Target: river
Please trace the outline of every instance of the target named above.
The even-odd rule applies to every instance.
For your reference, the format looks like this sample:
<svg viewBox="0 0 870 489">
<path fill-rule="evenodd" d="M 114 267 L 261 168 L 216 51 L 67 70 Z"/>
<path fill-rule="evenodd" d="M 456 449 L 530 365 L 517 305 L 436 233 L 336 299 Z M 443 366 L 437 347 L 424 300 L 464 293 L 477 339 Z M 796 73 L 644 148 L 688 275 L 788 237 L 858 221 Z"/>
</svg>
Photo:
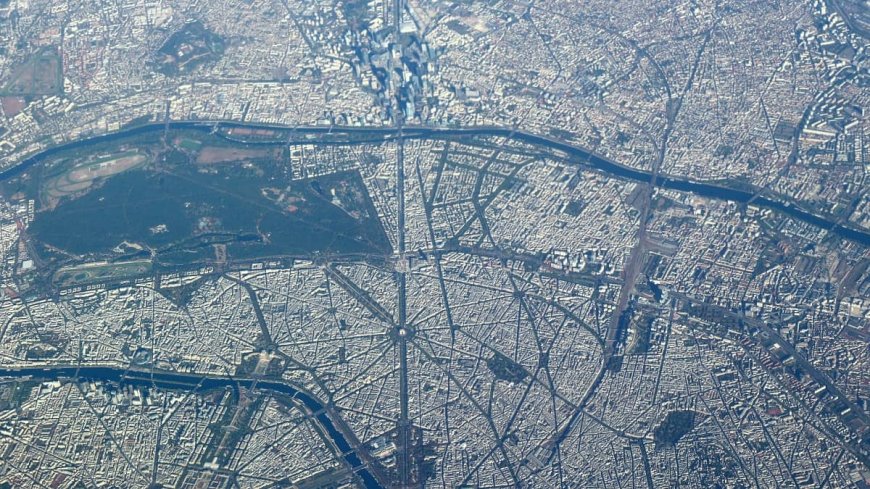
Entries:
<svg viewBox="0 0 870 489">
<path fill-rule="evenodd" d="M 390 127 L 352 127 L 308 126 L 296 127 L 223 121 L 175 121 L 168 124 L 160 123 L 147 124 L 51 147 L 26 159 L 16 166 L 0 171 L 0 181 L 9 179 L 20 174 L 30 167 L 60 152 L 106 142 L 114 139 L 164 131 L 168 128 L 212 132 L 215 127 L 284 130 L 300 136 L 298 142 L 305 144 L 363 144 L 396 138 L 397 129 Z M 623 165 L 561 140 L 512 129 L 486 126 L 443 128 L 406 126 L 403 130 L 403 139 L 444 139 L 479 136 L 494 136 L 503 137 L 559 151 L 584 165 L 614 177 L 641 182 L 651 182 L 652 173 Z M 831 217 L 815 214 L 786 201 L 764 196 L 754 198 L 754 192 L 711 183 L 664 175 L 657 178 L 655 185 L 661 188 L 675 190 L 709 198 L 752 204 L 779 212 L 798 220 L 830 231 L 839 236 L 866 246 L 870 244 L 870 231 L 841 224 Z M 365 140 L 340 140 L 340 135 L 369 135 Z M 283 141 L 262 144 L 288 144 Z M 320 141 L 311 137 L 320 136 Z"/>
<path fill-rule="evenodd" d="M 254 379 L 242 377 L 224 377 L 164 371 L 147 371 L 126 369 L 108 366 L 52 366 L 44 367 L 0 368 L 0 378 L 30 378 L 38 380 L 76 379 L 80 381 L 88 380 L 114 382 L 147 387 L 155 386 L 159 388 L 189 390 L 203 390 L 227 388 L 237 389 L 241 387 L 250 388 L 256 384 L 256 389 L 284 394 L 299 400 L 313 413 L 317 422 L 326 432 L 346 460 L 368 489 L 376 489 L 382 487 L 364 464 L 345 437 L 326 413 L 325 405 L 310 394 L 278 380 Z"/>
</svg>

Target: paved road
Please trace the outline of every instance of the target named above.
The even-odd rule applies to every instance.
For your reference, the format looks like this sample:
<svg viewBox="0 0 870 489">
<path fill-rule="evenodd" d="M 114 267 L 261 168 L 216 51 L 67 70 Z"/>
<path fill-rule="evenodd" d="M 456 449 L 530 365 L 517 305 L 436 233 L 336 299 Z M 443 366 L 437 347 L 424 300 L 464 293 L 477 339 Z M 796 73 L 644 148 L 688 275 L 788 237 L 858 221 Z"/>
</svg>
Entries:
<svg viewBox="0 0 870 489">
<path fill-rule="evenodd" d="M 690 304 L 701 304 L 708 308 L 715 310 L 718 315 L 736 320 L 738 324 L 757 329 L 777 344 L 781 349 L 793 358 L 802 371 L 808 374 L 820 385 L 825 387 L 830 395 L 847 406 L 852 414 L 857 417 L 864 426 L 870 426 L 870 418 L 848 395 L 844 394 L 829 376 L 817 368 L 795 349 L 793 345 L 765 322 L 756 318 L 752 318 L 723 307 L 705 302 L 675 291 L 668 291 L 671 296 Z M 870 451 L 862 445 L 860 441 L 842 440 L 845 447 L 859 460 L 870 469 Z M 850 424 L 842 412 L 838 411 L 834 413 L 846 427 Z"/>
<path fill-rule="evenodd" d="M 312 393 L 302 387 L 281 379 L 266 379 L 247 377 L 224 376 L 140 369 L 110 365 L 77 366 L 73 365 L 44 365 L 36 367 L 12 367 L 0 368 L 0 379 L 14 379 L 28 378 L 43 381 L 49 381 L 61 379 L 111 381 L 169 389 L 192 390 L 197 389 L 204 390 L 229 387 L 234 389 L 240 387 L 288 395 L 302 402 L 312 412 L 312 419 L 320 425 L 344 458 L 368 489 L 386 487 L 383 475 L 378 473 L 374 463 L 355 435 L 336 412 L 333 406 L 320 400 Z"/>
<path fill-rule="evenodd" d="M 647 183 L 651 181 L 652 173 L 623 165 L 586 149 L 559 139 L 508 128 L 493 126 L 447 127 L 406 126 L 402 128 L 402 139 L 449 139 L 479 137 L 501 137 L 535 145 L 554 155 L 563 157 L 576 163 L 618 178 Z M 737 188 L 720 184 L 703 182 L 661 173 L 655 181 L 655 187 L 682 191 L 709 198 L 730 200 L 742 203 L 752 202 L 756 206 L 786 214 L 793 218 L 830 231 L 846 239 L 870 246 L 870 230 L 839 222 L 835 217 L 814 213 L 804 209 L 784 196 L 769 194 L 758 196 L 758 188 Z M 169 123 L 170 128 L 196 130 L 211 132 L 217 127 L 230 128 L 248 128 L 293 131 L 300 143 L 309 144 L 337 145 L 341 144 L 352 145 L 398 139 L 399 127 L 347 127 L 325 126 L 292 127 L 264 124 L 251 124 L 223 121 L 174 121 Z M 164 122 L 136 127 L 52 147 L 0 171 L 0 181 L 11 178 L 48 157 L 67 149 L 84 147 L 122 137 L 165 131 Z M 285 145 L 289 142 L 284 138 L 267 144 Z"/>
</svg>

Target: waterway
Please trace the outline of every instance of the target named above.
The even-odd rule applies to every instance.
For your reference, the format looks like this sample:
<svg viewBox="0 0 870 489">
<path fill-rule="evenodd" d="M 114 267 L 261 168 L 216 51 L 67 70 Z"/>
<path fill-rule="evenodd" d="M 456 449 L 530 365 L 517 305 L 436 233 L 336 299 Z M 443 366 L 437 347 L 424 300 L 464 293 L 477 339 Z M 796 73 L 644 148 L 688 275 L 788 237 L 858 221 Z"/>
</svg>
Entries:
<svg viewBox="0 0 870 489">
<path fill-rule="evenodd" d="M 252 388 L 256 384 L 256 389 L 284 394 L 299 400 L 313 413 L 317 422 L 325 431 L 345 459 L 362 481 L 367 489 L 378 489 L 382 487 L 364 464 L 345 437 L 326 413 L 325 406 L 313 396 L 290 385 L 280 381 L 239 377 L 221 377 L 163 371 L 150 371 L 132 370 L 106 366 L 54 366 L 48 367 L 0 368 L 0 378 L 6 378 L 43 380 L 72 379 L 79 381 L 99 381 L 121 383 L 146 387 L 154 386 L 165 389 L 202 390 L 245 387 Z"/>
<path fill-rule="evenodd" d="M 158 123 L 144 125 L 52 147 L 32 156 L 15 166 L 0 172 L 0 181 L 15 177 L 35 165 L 63 151 L 83 148 L 117 139 L 160 132 L 169 129 L 178 129 L 211 132 L 217 127 L 229 128 L 267 129 L 289 131 L 300 143 L 329 145 L 340 144 L 346 145 L 363 144 L 393 139 L 397 136 L 397 129 L 390 127 L 339 127 L 317 126 L 291 127 L 274 125 L 231 122 L 175 121 L 168 124 Z M 498 136 L 543 147 L 563 153 L 581 164 L 611 176 L 633 181 L 649 182 L 653 179 L 651 173 L 623 165 L 572 144 L 548 137 L 511 129 L 487 126 L 450 128 L 414 127 L 403 128 L 403 139 L 445 139 L 480 136 Z M 765 196 L 756 196 L 752 191 L 671 176 L 661 176 L 653 183 L 660 188 L 675 190 L 713 199 L 727 200 L 773 210 L 866 246 L 870 245 L 870 231 L 842 224 L 831 217 L 812 213 L 787 201 Z M 289 144 L 287 140 L 259 144 Z M 342 135 L 353 136 L 353 139 L 342 140 Z M 363 134 L 366 139 L 358 139 Z"/>
</svg>

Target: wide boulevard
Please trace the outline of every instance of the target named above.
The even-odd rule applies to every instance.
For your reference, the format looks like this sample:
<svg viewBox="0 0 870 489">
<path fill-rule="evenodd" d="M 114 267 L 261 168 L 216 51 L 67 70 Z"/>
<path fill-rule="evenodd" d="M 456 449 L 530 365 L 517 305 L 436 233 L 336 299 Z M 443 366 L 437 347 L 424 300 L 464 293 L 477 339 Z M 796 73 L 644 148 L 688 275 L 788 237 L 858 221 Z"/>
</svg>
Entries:
<svg viewBox="0 0 870 489">
<path fill-rule="evenodd" d="M 289 132 L 289 137 L 278 141 L 249 141 L 253 144 L 290 144 L 357 145 L 404 139 L 457 139 L 475 137 L 499 137 L 537 146 L 545 154 L 563 159 L 618 178 L 647 183 L 651 181 L 651 172 L 626 166 L 598 154 L 591 150 L 577 146 L 563 140 L 510 128 L 493 126 L 449 127 L 410 126 L 396 127 L 318 126 L 292 126 L 241 123 L 229 121 L 173 121 L 168 123 L 147 124 L 51 147 L 24 160 L 20 163 L 0 170 L 0 181 L 14 177 L 33 165 L 59 152 L 75 148 L 83 148 L 93 144 L 104 143 L 113 139 L 174 129 L 182 129 L 212 132 L 220 128 L 236 128 L 267 129 Z M 870 246 L 870 230 L 847 224 L 832 216 L 812 212 L 784 196 L 772 194 L 744 185 L 739 188 L 720 183 L 712 183 L 659 173 L 654 183 L 657 187 L 691 193 L 703 197 L 734 201 L 780 212 L 800 221 L 825 229 L 843 238 Z"/>
</svg>

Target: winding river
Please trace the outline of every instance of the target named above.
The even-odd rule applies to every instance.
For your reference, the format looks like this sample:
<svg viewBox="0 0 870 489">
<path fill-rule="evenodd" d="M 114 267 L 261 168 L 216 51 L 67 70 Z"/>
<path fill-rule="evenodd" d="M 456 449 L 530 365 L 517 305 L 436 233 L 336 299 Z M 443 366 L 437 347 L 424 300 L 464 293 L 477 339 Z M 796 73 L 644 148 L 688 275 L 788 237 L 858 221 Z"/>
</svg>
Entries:
<svg viewBox="0 0 870 489">
<path fill-rule="evenodd" d="M 176 122 L 146 124 L 94 137 L 52 147 L 30 157 L 13 167 L 0 171 L 0 181 L 9 179 L 52 156 L 64 151 L 83 148 L 115 139 L 160 132 L 169 129 L 179 129 L 212 132 L 216 127 L 279 130 L 288 131 L 292 137 L 287 140 L 264 142 L 258 144 L 282 145 L 291 142 L 319 145 L 353 145 L 389 140 L 397 137 L 397 129 L 390 127 L 289 126 L 218 121 L 174 121 Z M 554 138 L 502 127 L 488 126 L 439 128 L 406 126 L 403 130 L 403 139 L 445 139 L 480 136 L 498 136 L 561 152 L 574 161 L 610 176 L 638 182 L 649 182 L 653 179 L 650 172 L 626 166 L 596 154 L 588 150 Z M 870 231 L 841 223 L 833 217 L 812 213 L 787 200 L 763 195 L 756 196 L 754 191 L 661 174 L 654 183 L 657 187 L 689 193 L 704 197 L 754 205 L 776 211 L 798 220 L 827 230 L 843 238 L 870 246 Z"/>
<path fill-rule="evenodd" d="M 108 366 L 60 366 L 53 366 L 10 368 L 0 368 L 0 378 L 31 379 L 41 381 L 63 379 L 106 381 L 146 387 L 154 386 L 165 389 L 202 390 L 243 387 L 284 394 L 299 400 L 312 412 L 316 421 L 324 430 L 367 489 L 377 489 L 383 487 L 367 468 L 337 425 L 340 421 L 331 419 L 325 405 L 311 394 L 280 380 L 216 376 L 165 371 L 147 371 Z"/>
<path fill-rule="evenodd" d="M 299 400 L 314 413 L 314 417 L 367 488 L 382 487 L 348 440 L 352 433 L 329 407 L 309 393 L 281 380 L 228 377 L 161 371 L 134 370 L 108 366 L 51 366 L 44 367 L 0 368 L 0 378 L 31 378 L 41 380 L 67 379 L 112 381 L 138 385 L 187 390 L 246 387 L 288 395 Z M 363 144 L 394 139 L 398 136 L 397 129 L 389 127 L 333 127 L 317 126 L 295 127 L 215 121 L 180 121 L 176 122 L 148 124 L 52 147 L 30 157 L 19 164 L 0 172 L 0 181 L 7 180 L 23 173 L 29 168 L 65 151 L 79 149 L 128 137 L 160 133 L 168 129 L 177 129 L 212 132 L 216 127 L 283 130 L 288 132 L 287 138 L 280 141 L 261 141 L 256 144 L 282 145 L 292 141 L 307 144 Z M 516 130 L 498 127 L 437 128 L 405 126 L 402 137 L 408 139 L 453 139 L 480 136 L 496 136 L 530 144 L 556 152 L 581 165 L 614 177 L 637 182 L 651 182 L 651 173 L 622 165 L 585 149 L 557 139 Z M 811 213 L 786 200 L 768 196 L 757 196 L 752 191 L 664 175 L 658 177 L 653 184 L 661 188 L 685 192 L 704 197 L 747 203 L 773 210 L 866 246 L 870 244 L 870 234 L 867 230 L 845 225 L 831 217 Z"/>
</svg>

